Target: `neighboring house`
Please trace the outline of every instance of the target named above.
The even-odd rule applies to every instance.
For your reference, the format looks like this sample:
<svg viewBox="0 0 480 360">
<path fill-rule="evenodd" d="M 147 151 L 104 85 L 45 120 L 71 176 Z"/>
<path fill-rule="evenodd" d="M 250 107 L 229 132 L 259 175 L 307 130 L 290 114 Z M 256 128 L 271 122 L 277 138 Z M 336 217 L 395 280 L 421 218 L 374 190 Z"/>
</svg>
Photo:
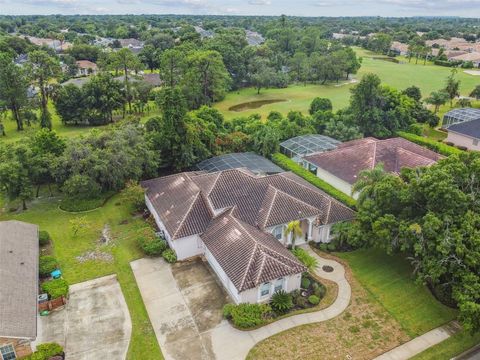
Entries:
<svg viewBox="0 0 480 360">
<path fill-rule="evenodd" d="M 308 168 L 310 164 L 303 160 L 304 157 L 313 154 L 332 150 L 337 148 L 341 142 L 328 136 L 316 134 L 309 134 L 294 137 L 284 141 L 279 145 L 280 151 L 283 154 L 287 156 L 297 163 L 301 164 L 312 172 L 317 169 Z"/>
<path fill-rule="evenodd" d="M 475 68 L 476 67 L 480 67 L 480 52 L 473 52 L 469 53 L 465 53 L 465 54 L 452 57 L 448 60 L 452 61 L 455 61 L 472 62 Z"/>
<path fill-rule="evenodd" d="M 454 144 L 458 146 L 463 146 L 470 150 L 475 150 L 480 151 L 480 117 L 478 119 L 455 124 L 451 125 L 447 128 L 448 134 L 446 141 Z"/>
<path fill-rule="evenodd" d="M 144 45 L 145 44 L 141 41 L 133 38 L 128 38 L 130 39 L 118 39 L 119 42 L 122 48 L 129 48 L 133 53 L 138 54 L 143 49 Z"/>
<path fill-rule="evenodd" d="M 169 245 L 181 260 L 203 254 L 235 302 L 260 302 L 268 300 L 273 293 L 280 288 L 289 291 L 300 288 L 301 273 L 306 269 L 285 247 L 292 244 L 292 237 L 285 234 L 285 228 L 292 221 L 299 220 L 303 235 L 294 241 L 296 245 L 310 241 L 329 242 L 331 224 L 354 218 L 354 212 L 296 175 L 288 172 L 265 176 L 258 176 L 245 169 L 232 169 L 213 173 L 197 172 L 182 173 L 150 180 L 141 183 L 146 189 L 146 204 Z"/>
<path fill-rule="evenodd" d="M 420 166 L 428 166 L 433 164 L 437 161 L 442 158 L 442 156 L 430 150 L 402 138 L 394 138 L 382 140 L 369 137 L 364 139 L 354 140 L 338 145 L 337 149 L 322 153 L 312 155 L 305 157 L 305 160 L 312 164 L 317 168 L 316 175 L 320 178 L 343 192 L 358 199 L 358 193 L 352 195 L 352 187 L 358 179 L 359 173 L 363 170 L 372 169 L 378 164 L 383 164 L 385 171 L 398 174 L 403 167 L 412 168 Z"/>
<path fill-rule="evenodd" d="M 97 64 L 88 60 L 80 60 L 75 62 L 78 68 L 77 75 L 78 76 L 83 76 L 94 75 L 97 73 L 98 69 Z"/>
<path fill-rule="evenodd" d="M 5 221 L 0 223 L 0 360 L 7 360 L 16 359 L 29 355 L 32 351 L 30 342 L 36 339 L 37 333 L 37 308 L 38 286 L 38 263 L 39 253 L 38 226 L 18 221 Z"/>
<path fill-rule="evenodd" d="M 258 46 L 265 42 L 265 38 L 259 33 L 254 31 L 249 30 L 245 30 L 246 38 L 248 45 L 253 46 Z"/>
<path fill-rule="evenodd" d="M 406 56 L 407 55 L 409 51 L 409 47 L 408 44 L 402 43 L 397 41 L 393 41 L 391 46 L 390 50 L 398 55 Z"/>
</svg>

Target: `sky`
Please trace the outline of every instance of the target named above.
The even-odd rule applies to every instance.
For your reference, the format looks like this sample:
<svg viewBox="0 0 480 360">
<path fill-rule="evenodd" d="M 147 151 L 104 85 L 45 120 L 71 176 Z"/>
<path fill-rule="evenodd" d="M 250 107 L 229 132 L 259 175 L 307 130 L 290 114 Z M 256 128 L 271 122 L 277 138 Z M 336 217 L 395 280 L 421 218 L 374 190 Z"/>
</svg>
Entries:
<svg viewBox="0 0 480 360">
<path fill-rule="evenodd" d="M 333 0 L 0 0 L 0 14 L 4 15 L 57 14 L 174 14 L 253 15 L 278 15 L 282 14 L 304 16 L 442 16 L 480 17 L 480 0 Z"/>
</svg>

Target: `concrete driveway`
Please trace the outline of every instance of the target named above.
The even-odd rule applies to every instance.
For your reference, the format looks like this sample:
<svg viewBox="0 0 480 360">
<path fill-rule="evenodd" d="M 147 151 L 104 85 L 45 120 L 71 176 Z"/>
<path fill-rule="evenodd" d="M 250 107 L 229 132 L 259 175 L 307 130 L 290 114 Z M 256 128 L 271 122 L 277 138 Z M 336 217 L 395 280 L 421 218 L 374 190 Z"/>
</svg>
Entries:
<svg viewBox="0 0 480 360">
<path fill-rule="evenodd" d="M 48 342 L 57 342 L 63 346 L 66 354 L 66 358 L 70 360 L 84 360 L 99 359 L 124 360 L 128 349 L 131 333 L 131 318 L 122 292 L 115 275 L 112 275 L 70 286 L 69 302 L 64 309 L 53 312 L 47 316 L 39 317 L 37 342 L 33 345 Z"/>
<path fill-rule="evenodd" d="M 222 322 L 222 307 L 228 302 L 228 298 L 207 265 L 200 259 L 175 264 L 171 266 L 161 259 L 149 259 L 145 258 L 132 262 L 131 265 L 144 302 L 164 356 L 166 360 L 177 359 L 214 359 L 210 338 L 209 331 Z"/>
</svg>

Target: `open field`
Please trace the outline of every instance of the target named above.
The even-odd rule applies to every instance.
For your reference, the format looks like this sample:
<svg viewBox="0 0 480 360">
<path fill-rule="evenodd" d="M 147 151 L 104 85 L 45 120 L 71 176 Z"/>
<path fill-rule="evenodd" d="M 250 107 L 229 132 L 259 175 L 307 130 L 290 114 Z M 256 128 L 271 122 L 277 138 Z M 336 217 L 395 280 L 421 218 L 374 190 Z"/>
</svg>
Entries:
<svg viewBox="0 0 480 360">
<path fill-rule="evenodd" d="M 61 269 L 66 280 L 73 284 L 115 273 L 119 282 L 130 312 L 132 323 L 132 335 L 127 359 L 162 359 L 162 355 L 136 283 L 134 276 L 129 264 L 133 260 L 143 257 L 136 243 L 136 234 L 147 225 L 142 218 L 132 217 L 130 207 L 126 204 L 119 204 L 120 199 L 118 195 L 110 199 L 104 207 L 90 212 L 77 214 L 67 213 L 58 209 L 59 198 L 40 198 L 29 204 L 29 210 L 17 213 L 2 212 L 0 206 L 0 220 L 13 219 L 38 224 L 42 230 L 46 230 L 50 233 L 53 243 L 53 254 L 59 261 Z M 87 226 L 74 235 L 70 220 L 84 216 Z M 107 223 L 110 228 L 111 240 L 107 245 L 99 242 L 102 230 Z M 47 197 L 47 190 L 40 194 Z M 96 259 L 91 260 L 89 256 Z"/>
<path fill-rule="evenodd" d="M 346 84 L 339 86 L 335 84 L 319 85 L 307 84 L 306 86 L 300 85 L 292 85 L 284 89 L 262 89 L 260 95 L 257 95 L 256 90 L 249 88 L 229 93 L 225 99 L 215 105 L 228 119 L 241 116 L 246 116 L 257 113 L 266 117 L 270 111 L 278 111 L 286 114 L 289 110 L 307 112 L 311 101 L 314 97 L 322 97 L 331 98 L 335 111 L 348 105 L 350 94 L 349 89 L 355 84 Z M 360 48 L 356 48 L 358 56 L 362 57 L 362 66 L 359 71 L 354 77 L 360 79 L 365 73 L 375 73 L 380 77 L 383 83 L 400 90 L 412 85 L 418 86 L 421 90 L 424 97 L 428 96 L 432 91 L 441 89 L 445 85 L 445 80 L 450 73 L 451 68 L 433 65 L 428 63 L 424 66 L 422 61 L 415 65 L 414 59 L 410 64 L 405 58 L 399 64 L 388 61 L 372 58 L 375 54 Z M 459 70 L 457 75 L 461 83 L 461 95 L 468 95 L 476 85 L 480 84 L 480 80 L 478 76 L 471 75 Z M 288 101 L 265 105 L 257 109 L 246 110 L 241 112 L 229 111 L 230 107 L 243 103 L 261 100 L 270 100 L 272 99 L 282 99 Z"/>
<path fill-rule="evenodd" d="M 443 305 L 437 301 L 426 287 L 415 283 L 412 273 L 412 269 L 408 261 L 398 254 L 390 256 L 386 254 L 381 250 L 371 249 L 336 254 L 348 262 L 354 274 L 360 282 L 402 326 L 412 338 L 448 322 L 456 317 L 456 311 Z"/>
</svg>

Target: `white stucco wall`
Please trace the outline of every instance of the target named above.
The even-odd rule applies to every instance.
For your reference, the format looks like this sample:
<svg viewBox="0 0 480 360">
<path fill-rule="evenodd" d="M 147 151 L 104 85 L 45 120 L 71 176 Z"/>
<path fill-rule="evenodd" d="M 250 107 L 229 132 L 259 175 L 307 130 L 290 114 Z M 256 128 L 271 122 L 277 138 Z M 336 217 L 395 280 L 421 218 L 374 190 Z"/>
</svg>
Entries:
<svg viewBox="0 0 480 360">
<path fill-rule="evenodd" d="M 327 243 L 331 241 L 331 228 L 333 224 L 328 224 L 321 226 L 317 227 L 313 226 L 313 241 L 317 242 Z"/>
<path fill-rule="evenodd" d="M 339 178 L 327 171 L 323 169 L 319 168 L 317 168 L 317 177 L 318 177 L 336 188 L 349 196 L 351 196 L 355 199 L 358 199 L 358 193 L 353 194 L 353 197 L 351 193 L 352 189 L 352 185 L 345 181 Z"/>
<path fill-rule="evenodd" d="M 464 146 L 466 147 L 470 150 L 475 150 L 480 151 L 480 141 L 477 139 L 460 134 L 452 132 L 448 132 L 448 135 L 446 141 L 454 144 L 458 146 Z M 475 146 L 474 144 L 475 140 L 477 140 L 477 144 Z"/>
<path fill-rule="evenodd" d="M 273 288 L 276 280 L 271 280 L 271 288 L 270 295 L 260 298 L 260 289 L 261 285 L 255 288 L 246 290 L 240 293 L 241 301 L 239 302 L 246 303 L 252 303 L 265 302 L 269 301 L 273 293 Z M 301 273 L 297 274 L 285 277 L 284 288 L 286 292 L 290 292 L 295 290 L 300 289 L 301 283 Z"/>
</svg>

